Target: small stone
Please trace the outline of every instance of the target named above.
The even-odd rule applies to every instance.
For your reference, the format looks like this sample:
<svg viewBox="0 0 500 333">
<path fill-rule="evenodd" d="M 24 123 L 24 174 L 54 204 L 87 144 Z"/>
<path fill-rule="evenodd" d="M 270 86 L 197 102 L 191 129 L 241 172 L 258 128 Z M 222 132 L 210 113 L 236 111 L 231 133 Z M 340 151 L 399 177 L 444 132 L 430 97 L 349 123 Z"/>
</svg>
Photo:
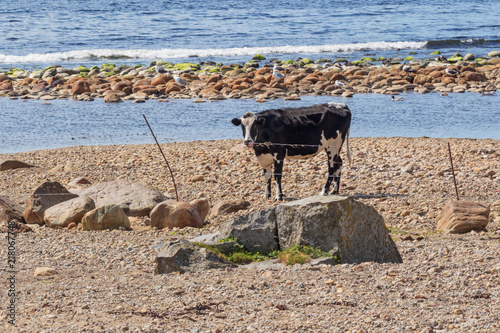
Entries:
<svg viewBox="0 0 500 333">
<path fill-rule="evenodd" d="M 57 272 L 54 268 L 48 267 L 40 267 L 35 269 L 34 275 L 35 277 L 42 276 L 51 276 L 57 274 Z"/>
<path fill-rule="evenodd" d="M 203 175 L 196 175 L 198 176 L 194 176 L 189 179 L 190 182 L 197 182 L 204 181 L 205 179 Z"/>
</svg>

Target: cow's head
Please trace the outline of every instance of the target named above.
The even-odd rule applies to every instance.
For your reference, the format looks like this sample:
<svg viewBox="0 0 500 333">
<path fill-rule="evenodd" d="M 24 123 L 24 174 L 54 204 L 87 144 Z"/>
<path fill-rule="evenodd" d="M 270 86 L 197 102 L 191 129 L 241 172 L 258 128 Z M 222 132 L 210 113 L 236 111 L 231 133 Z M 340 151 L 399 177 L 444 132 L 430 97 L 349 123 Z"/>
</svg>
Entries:
<svg viewBox="0 0 500 333">
<path fill-rule="evenodd" d="M 265 118 L 261 117 L 257 117 L 253 112 L 247 112 L 242 118 L 236 118 L 232 119 L 232 123 L 236 126 L 240 126 L 241 125 L 243 133 L 244 140 L 244 144 L 248 147 L 252 148 L 254 143 L 255 142 L 259 142 L 259 135 L 260 129 L 264 126 L 265 122 Z"/>
</svg>

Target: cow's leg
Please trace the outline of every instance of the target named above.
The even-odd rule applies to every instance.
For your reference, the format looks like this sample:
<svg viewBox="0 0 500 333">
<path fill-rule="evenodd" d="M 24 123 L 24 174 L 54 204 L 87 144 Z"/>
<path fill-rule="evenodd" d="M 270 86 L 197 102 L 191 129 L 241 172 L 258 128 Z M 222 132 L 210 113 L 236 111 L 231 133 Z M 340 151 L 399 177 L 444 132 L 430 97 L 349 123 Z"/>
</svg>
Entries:
<svg viewBox="0 0 500 333">
<path fill-rule="evenodd" d="M 266 188 L 265 195 L 266 199 L 270 199 L 271 195 L 271 190 L 272 172 L 272 165 L 267 165 L 269 166 L 264 167 L 264 174 L 266 181 Z"/>
<path fill-rule="evenodd" d="M 340 185 L 341 174 L 342 164 L 342 160 L 339 154 L 336 154 L 334 157 L 333 177 L 334 183 L 334 189 L 332 190 L 332 194 L 337 194 L 339 193 Z"/>
<path fill-rule="evenodd" d="M 284 196 L 282 191 L 282 187 L 281 183 L 282 177 L 284 158 L 284 155 L 283 157 L 278 154 L 276 154 L 274 158 L 274 176 L 276 183 L 276 192 L 275 201 L 283 201 Z"/>
<path fill-rule="evenodd" d="M 265 154 L 263 154 L 257 155 L 257 157 L 259 164 L 263 169 L 264 174 L 266 181 L 266 188 L 265 195 L 266 199 L 270 199 L 271 195 L 271 190 L 272 172 L 272 168 L 274 160 L 273 156 L 269 153 Z"/>
<path fill-rule="evenodd" d="M 324 195 L 328 195 L 330 187 L 333 180 L 334 187 L 331 193 L 334 194 L 339 194 L 340 182 L 341 174 L 342 160 L 339 153 L 334 153 L 328 150 L 327 149 L 328 163 L 328 176 L 327 181 L 323 190 L 321 194 Z"/>
</svg>

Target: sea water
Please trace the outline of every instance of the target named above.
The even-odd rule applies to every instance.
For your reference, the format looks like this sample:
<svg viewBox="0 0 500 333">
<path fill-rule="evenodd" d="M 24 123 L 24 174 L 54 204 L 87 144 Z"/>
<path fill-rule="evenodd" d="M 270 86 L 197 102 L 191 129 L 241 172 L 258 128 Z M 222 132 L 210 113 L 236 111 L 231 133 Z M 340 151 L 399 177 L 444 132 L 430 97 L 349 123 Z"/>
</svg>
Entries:
<svg viewBox="0 0 500 333">
<path fill-rule="evenodd" d="M 4 153 L 82 145 L 132 144 L 155 142 L 142 115 L 146 116 L 160 143 L 182 141 L 236 139 L 242 137 L 241 129 L 231 124 L 231 118 L 238 118 L 248 111 L 256 112 L 273 108 L 296 107 L 328 102 L 345 103 L 352 112 L 351 137 L 391 137 L 395 136 L 416 137 L 424 136 L 442 138 L 452 137 L 500 139 L 500 95 L 484 96 L 475 93 L 453 94 L 442 96 L 436 93 L 425 94 L 405 93 L 397 97 L 404 97 L 404 101 L 392 101 L 389 95 L 369 94 L 357 94 L 352 98 L 345 98 L 329 96 L 303 96 L 300 101 L 269 100 L 265 103 L 257 103 L 252 99 L 196 103 L 191 100 L 172 100 L 162 103 L 152 100 L 139 104 L 128 102 L 108 104 L 100 100 L 85 102 L 69 100 L 55 100 L 48 103 L 37 100 L 18 100 L 0 99 L 0 116 L 2 120 L 0 135 L 0 153 Z"/>
</svg>

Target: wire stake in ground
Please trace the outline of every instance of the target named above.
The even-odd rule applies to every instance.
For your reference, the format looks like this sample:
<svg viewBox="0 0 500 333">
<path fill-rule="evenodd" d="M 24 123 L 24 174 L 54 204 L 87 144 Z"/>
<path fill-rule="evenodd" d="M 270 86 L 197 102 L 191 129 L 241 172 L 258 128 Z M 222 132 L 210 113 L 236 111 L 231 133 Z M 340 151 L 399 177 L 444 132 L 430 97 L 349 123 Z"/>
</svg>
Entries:
<svg viewBox="0 0 500 333">
<path fill-rule="evenodd" d="M 456 193 L 457 201 L 459 201 L 459 196 L 457 186 L 454 169 L 453 163 L 451 149 L 449 141 L 448 143 L 448 147 L 449 155 L 451 166 L 453 179 Z"/>
<path fill-rule="evenodd" d="M 173 173 L 167 160 L 165 155 L 162 150 L 152 129 L 145 115 L 143 113 L 143 116 L 149 129 L 150 129 L 152 135 L 162 155 L 168 168 L 171 175 L 172 181 L 173 183 L 176 196 L 176 200 L 179 201 L 179 200 L 176 183 L 174 177 Z"/>
</svg>

